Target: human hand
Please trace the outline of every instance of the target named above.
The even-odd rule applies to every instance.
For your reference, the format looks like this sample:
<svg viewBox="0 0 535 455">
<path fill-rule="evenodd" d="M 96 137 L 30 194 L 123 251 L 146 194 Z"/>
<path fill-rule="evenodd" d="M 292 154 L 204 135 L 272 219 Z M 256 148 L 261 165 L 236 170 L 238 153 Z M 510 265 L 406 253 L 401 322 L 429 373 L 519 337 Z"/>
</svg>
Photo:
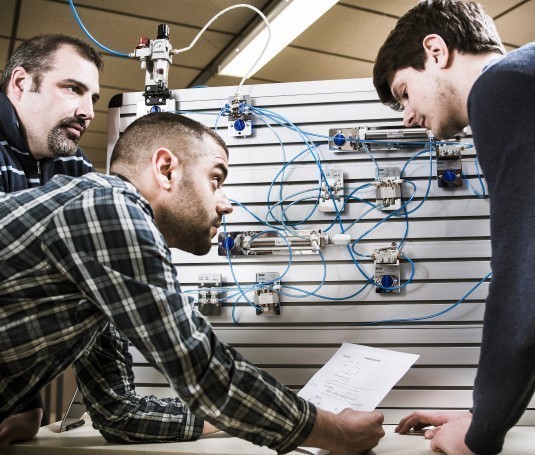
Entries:
<svg viewBox="0 0 535 455">
<path fill-rule="evenodd" d="M 316 423 L 312 432 L 302 445 L 321 448 L 330 450 L 333 455 L 347 455 L 364 454 L 377 445 L 379 441 L 385 434 L 382 424 L 384 417 L 380 412 L 359 412 L 348 408 L 337 414 L 317 409 L 317 416 Z"/>
<path fill-rule="evenodd" d="M 436 411 L 416 411 L 403 418 L 399 423 L 394 431 L 403 434 L 407 433 L 411 429 L 419 431 L 428 426 L 439 426 L 446 423 L 452 419 L 458 418 L 467 414 L 472 415 L 468 412 L 464 411 L 455 412 L 455 411 L 450 412 Z"/>
<path fill-rule="evenodd" d="M 424 433 L 426 439 L 431 439 L 430 448 L 435 451 L 441 451 L 448 455 L 474 455 L 464 442 L 465 436 L 472 420 L 472 414 L 467 411 L 461 412 L 415 412 L 401 420 L 395 430 L 401 434 L 406 433 L 412 428 L 416 430 L 420 430 L 433 424 L 434 428 L 429 429 Z"/>
<path fill-rule="evenodd" d="M 39 430 L 43 414 L 43 410 L 39 408 L 28 411 L 12 415 L 4 419 L 0 424 L 0 447 L 4 447 L 11 443 L 27 441 L 35 436 Z"/>
<path fill-rule="evenodd" d="M 424 436 L 431 440 L 430 448 L 433 450 L 440 450 L 448 455 L 475 455 L 466 445 L 464 439 L 472 420 L 472 414 L 466 411 L 464 415 L 453 418 L 440 426 L 427 431 Z"/>
</svg>

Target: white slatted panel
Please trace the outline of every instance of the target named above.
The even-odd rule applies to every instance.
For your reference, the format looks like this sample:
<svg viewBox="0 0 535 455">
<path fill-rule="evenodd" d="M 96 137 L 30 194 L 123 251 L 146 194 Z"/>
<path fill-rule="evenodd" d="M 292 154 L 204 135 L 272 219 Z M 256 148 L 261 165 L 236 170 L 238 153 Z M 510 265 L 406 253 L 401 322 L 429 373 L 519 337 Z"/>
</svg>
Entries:
<svg viewBox="0 0 535 455">
<path fill-rule="evenodd" d="M 293 290 L 282 296 L 281 315 L 276 317 L 257 316 L 254 310 L 241 301 L 236 304 L 235 315 L 241 326 L 234 325 L 231 314 L 234 298 L 224 304 L 222 315 L 209 318 L 219 337 L 292 389 L 299 389 L 332 355 L 343 341 L 420 354 L 416 364 L 379 406 L 389 423 L 395 423 L 410 409 L 466 409 L 472 405 L 471 390 L 478 362 L 481 325 L 489 283 L 483 283 L 462 303 L 439 317 L 426 320 L 370 326 L 356 324 L 372 321 L 423 317 L 447 310 L 490 271 L 489 212 L 488 200 L 477 198 L 466 185 L 457 189 L 438 189 L 434 164 L 425 153 L 407 166 L 404 177 L 417 185 L 415 197 L 408 209 L 414 208 L 425 198 L 430 174 L 431 179 L 428 197 L 418 211 L 410 215 L 408 235 L 402 251 L 415 262 L 414 280 L 400 294 L 380 295 L 370 286 L 354 297 L 339 301 L 333 299 L 353 293 L 364 285 L 364 279 L 353 264 L 345 247 L 328 246 L 323 250 L 327 269 L 325 285 L 319 293 L 328 298 L 297 296 Z M 401 126 L 400 115 L 379 104 L 370 79 L 244 86 L 241 95 L 250 95 L 254 106 L 273 110 L 306 131 L 327 136 L 330 128 L 365 126 Z M 266 219 L 269 186 L 281 168 L 284 158 L 276 133 L 285 144 L 286 160 L 290 159 L 305 148 L 296 133 L 278 125 L 269 128 L 256 120 L 253 136 L 243 138 L 227 137 L 224 117 L 219 124 L 219 131 L 229 146 L 231 169 L 225 186 L 228 196 L 242 203 L 259 218 Z M 212 251 L 202 258 L 174 250 L 173 257 L 183 289 L 194 293 L 199 273 L 221 273 L 226 286 L 235 286 L 227 258 L 218 256 L 215 240 Z M 173 91 L 180 110 L 210 126 L 214 126 L 215 114 L 234 93 L 235 87 Z M 347 196 L 350 190 L 373 180 L 375 169 L 366 153 L 334 153 L 319 139 L 319 155 L 325 169 L 343 168 Z M 236 279 L 243 285 L 253 284 L 257 272 L 283 272 L 288 264 L 288 256 L 234 257 L 232 266 Z M 283 284 L 314 292 L 323 275 L 323 267 L 319 256 L 295 256 Z M 320 173 L 309 154 L 285 172 L 282 197 L 314 188 L 316 195 Z M 138 392 L 165 396 L 172 393 L 162 375 L 150 367 L 138 351 L 133 349 Z M 365 254 L 401 239 L 405 230 L 403 218 L 394 218 L 372 231 L 356 249 Z M 118 107 L 111 107 L 109 117 L 109 149 L 126 126 L 135 119 L 135 105 L 142 97 L 138 94 L 123 94 Z M 237 207 L 226 221 L 228 231 L 261 230 L 266 229 L 243 209 Z M 380 166 L 403 166 L 414 150 L 373 152 Z M 386 213 L 373 211 L 348 231 L 354 238 L 360 236 L 384 217 Z M 473 186 L 479 190 L 474 148 L 463 153 L 463 171 Z M 331 224 L 332 215 L 315 211 L 299 229 L 325 229 Z M 346 225 L 361 215 L 368 206 L 352 200 L 341 215 Z M 292 220 L 301 220 L 311 214 L 313 201 L 291 206 L 286 215 Z M 531 404 L 521 423 L 535 424 L 535 403 Z M 364 189 L 357 196 L 373 202 L 375 197 L 374 189 Z M 373 262 L 366 258 L 361 263 L 366 274 L 373 275 Z M 272 204 L 280 199 L 280 189 L 276 185 L 269 196 Z M 411 276 L 409 263 L 402 261 L 402 280 Z M 403 190 L 406 198 L 412 190 L 406 183 Z"/>
</svg>

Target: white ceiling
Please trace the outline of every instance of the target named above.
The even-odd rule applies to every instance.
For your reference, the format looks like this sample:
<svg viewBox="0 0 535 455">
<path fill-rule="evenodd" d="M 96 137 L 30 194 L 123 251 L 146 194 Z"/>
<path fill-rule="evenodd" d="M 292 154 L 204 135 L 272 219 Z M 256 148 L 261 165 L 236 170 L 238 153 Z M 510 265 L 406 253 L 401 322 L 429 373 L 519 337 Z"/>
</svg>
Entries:
<svg viewBox="0 0 535 455">
<path fill-rule="evenodd" d="M 401 15 L 414 4 L 417 0 L 340 0 L 339 3 L 247 82 L 251 84 L 370 77 L 375 56 L 380 46 Z M 141 36 L 155 38 L 158 24 L 167 23 L 170 27 L 170 38 L 174 49 L 188 46 L 200 29 L 217 13 L 228 6 L 245 2 L 238 0 L 75 0 L 78 12 L 90 33 L 104 45 L 119 52 L 132 52 Z M 248 8 L 235 9 L 218 19 L 201 38 L 192 50 L 174 57 L 169 79 L 170 89 L 186 88 L 197 85 L 217 86 L 236 85 L 239 79 L 217 76 L 215 69 L 219 60 L 234 47 L 240 36 L 259 21 L 257 15 Z M 0 67 L 3 68 L 10 51 L 22 40 L 40 33 L 62 32 L 87 40 L 71 15 L 67 0 L 1 0 L 0 29 Z M 137 62 L 113 56 L 105 55 L 105 71 L 101 75 L 101 100 L 98 104 L 96 117 L 82 140 L 82 145 L 97 167 L 102 170 L 105 162 L 108 102 L 114 94 L 143 90 L 144 74 Z M 481 4 L 495 20 L 500 34 L 508 49 L 513 49 L 531 41 L 535 41 L 535 0 L 481 0 Z M 248 0 L 248 3 L 266 12 L 279 0 Z"/>
</svg>

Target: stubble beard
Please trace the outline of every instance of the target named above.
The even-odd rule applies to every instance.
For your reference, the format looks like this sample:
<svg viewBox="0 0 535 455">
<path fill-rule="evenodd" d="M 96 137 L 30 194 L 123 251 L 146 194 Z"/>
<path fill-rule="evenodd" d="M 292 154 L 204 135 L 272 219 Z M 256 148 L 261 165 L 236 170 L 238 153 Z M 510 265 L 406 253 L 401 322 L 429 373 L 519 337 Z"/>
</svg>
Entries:
<svg viewBox="0 0 535 455">
<path fill-rule="evenodd" d="M 83 132 L 78 136 L 72 134 L 65 129 L 74 124 L 80 124 L 85 130 L 85 121 L 72 117 L 70 118 L 66 118 L 60 121 L 50 131 L 47 138 L 48 149 L 51 154 L 56 157 L 66 157 L 73 156 L 78 149 L 78 145 Z"/>
<path fill-rule="evenodd" d="M 175 203 L 173 207 L 169 206 L 162 209 L 155 215 L 156 224 L 170 247 L 177 248 L 195 255 L 205 255 L 211 250 L 211 228 L 215 222 L 204 207 L 203 201 L 199 198 L 192 187 L 193 178 L 191 174 L 185 173 L 182 179 L 182 191 L 180 195 L 180 199 Z"/>
<path fill-rule="evenodd" d="M 451 139 L 461 133 L 466 126 L 461 122 L 455 122 L 451 121 L 447 123 L 445 122 L 441 122 L 436 129 L 433 130 L 433 133 L 436 139 L 442 140 L 446 140 Z"/>
<path fill-rule="evenodd" d="M 445 106 L 445 110 L 447 113 L 447 117 L 438 124 L 433 130 L 434 136 L 438 139 L 444 140 L 453 138 L 463 130 L 467 126 L 465 123 L 463 114 L 461 110 L 464 103 L 456 87 L 450 82 L 446 80 L 442 80 L 438 82 L 437 93 L 439 93 L 437 106 Z"/>
<path fill-rule="evenodd" d="M 211 250 L 211 240 L 210 229 L 200 225 L 197 221 L 192 219 L 194 214 L 190 213 L 187 217 L 182 214 L 178 214 L 178 209 L 168 208 L 160 212 L 155 221 L 160 231 L 164 237 L 169 247 L 176 248 L 198 256 L 205 255 Z M 204 220 L 208 219 L 204 213 Z"/>
</svg>

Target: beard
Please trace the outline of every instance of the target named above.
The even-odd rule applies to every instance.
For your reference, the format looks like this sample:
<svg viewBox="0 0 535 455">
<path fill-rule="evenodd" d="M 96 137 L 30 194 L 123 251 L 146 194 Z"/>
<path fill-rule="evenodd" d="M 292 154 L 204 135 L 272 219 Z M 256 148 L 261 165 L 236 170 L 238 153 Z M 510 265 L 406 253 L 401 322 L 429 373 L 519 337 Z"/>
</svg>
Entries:
<svg viewBox="0 0 535 455">
<path fill-rule="evenodd" d="M 467 125 L 459 121 L 455 122 L 451 117 L 447 122 L 440 122 L 437 127 L 432 130 L 435 139 L 444 140 L 452 139 L 456 136 L 460 134 Z"/>
<path fill-rule="evenodd" d="M 205 207 L 205 204 L 193 187 L 192 183 L 196 180 L 188 173 L 183 176 L 182 181 L 182 189 L 175 204 L 160 208 L 155 215 L 155 222 L 166 241 L 170 247 L 179 249 L 195 255 L 205 255 L 211 250 L 211 227 L 219 223 L 219 216 L 213 218 Z"/>
<path fill-rule="evenodd" d="M 464 117 L 462 110 L 463 103 L 459 92 L 455 86 L 450 82 L 446 80 L 439 80 L 437 85 L 438 101 L 438 106 L 444 107 L 444 111 L 448 112 L 447 117 L 440 121 L 434 126 L 432 131 L 436 139 L 445 140 L 454 138 L 457 135 L 467 126 L 467 122 Z"/>
<path fill-rule="evenodd" d="M 74 117 L 69 117 L 63 119 L 54 126 L 50 131 L 47 138 L 48 150 L 56 157 L 62 157 L 71 156 L 75 154 L 78 148 L 78 145 L 82 135 L 86 127 L 86 122 L 82 119 Z M 79 136 L 71 133 L 66 129 L 74 125 L 79 125 L 84 130 L 81 131 Z"/>
</svg>

